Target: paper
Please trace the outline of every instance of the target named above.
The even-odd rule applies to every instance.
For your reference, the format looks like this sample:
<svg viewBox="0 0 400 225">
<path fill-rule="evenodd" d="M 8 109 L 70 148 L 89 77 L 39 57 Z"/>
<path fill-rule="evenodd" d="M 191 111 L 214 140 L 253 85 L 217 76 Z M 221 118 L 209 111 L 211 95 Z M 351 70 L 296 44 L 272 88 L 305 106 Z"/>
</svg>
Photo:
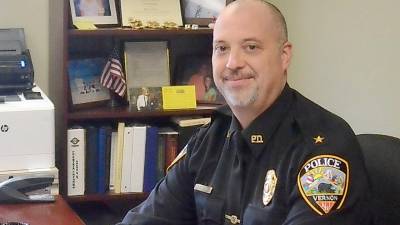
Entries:
<svg viewBox="0 0 400 225">
<path fill-rule="evenodd" d="M 163 108 L 164 110 L 179 109 L 195 109 L 196 107 L 196 101 L 195 86 L 193 85 L 187 85 L 185 86 L 174 86 L 162 87 Z"/>
<path fill-rule="evenodd" d="M 82 30 L 93 30 L 98 28 L 94 25 L 94 23 L 90 21 L 74 21 L 74 25 L 77 29 Z"/>
<path fill-rule="evenodd" d="M 142 21 L 144 24 L 150 21 L 156 21 L 161 25 L 166 22 L 173 22 L 177 24 L 178 27 L 183 25 L 181 13 L 180 1 L 178 0 L 121 0 L 121 4 L 122 26 L 130 26 L 129 19 Z"/>
</svg>

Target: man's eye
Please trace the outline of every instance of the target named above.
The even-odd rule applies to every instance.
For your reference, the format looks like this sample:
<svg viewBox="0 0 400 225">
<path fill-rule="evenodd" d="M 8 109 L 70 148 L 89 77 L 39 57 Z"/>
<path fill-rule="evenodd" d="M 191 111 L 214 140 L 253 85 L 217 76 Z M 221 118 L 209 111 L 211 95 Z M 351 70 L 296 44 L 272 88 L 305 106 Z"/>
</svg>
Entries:
<svg viewBox="0 0 400 225">
<path fill-rule="evenodd" d="M 247 49 L 250 50 L 254 50 L 258 47 L 255 45 L 253 45 L 251 44 L 247 46 Z"/>
<path fill-rule="evenodd" d="M 223 46 L 216 46 L 215 49 L 215 51 L 219 52 L 223 52 L 226 51 L 227 47 Z"/>
</svg>

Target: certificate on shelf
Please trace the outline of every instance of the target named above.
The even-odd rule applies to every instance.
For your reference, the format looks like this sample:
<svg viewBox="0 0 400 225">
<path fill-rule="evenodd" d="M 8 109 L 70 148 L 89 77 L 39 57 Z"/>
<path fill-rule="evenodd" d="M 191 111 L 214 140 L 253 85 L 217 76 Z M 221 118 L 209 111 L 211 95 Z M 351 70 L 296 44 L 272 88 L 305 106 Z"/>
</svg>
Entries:
<svg viewBox="0 0 400 225">
<path fill-rule="evenodd" d="M 183 26 L 181 11 L 180 0 L 121 0 L 121 8 L 122 26 L 130 26 L 129 19 L 142 21 L 143 25 L 150 21 L 154 21 L 159 23 L 161 25 L 166 22 L 173 22 L 177 24 L 177 26 Z"/>
<path fill-rule="evenodd" d="M 127 92 L 128 100 L 132 98 L 134 88 L 149 87 L 161 87 L 170 85 L 170 80 L 169 57 L 167 43 L 166 41 L 155 41 L 153 42 L 125 42 L 124 50 L 125 58 L 125 66 L 128 94 Z"/>
</svg>

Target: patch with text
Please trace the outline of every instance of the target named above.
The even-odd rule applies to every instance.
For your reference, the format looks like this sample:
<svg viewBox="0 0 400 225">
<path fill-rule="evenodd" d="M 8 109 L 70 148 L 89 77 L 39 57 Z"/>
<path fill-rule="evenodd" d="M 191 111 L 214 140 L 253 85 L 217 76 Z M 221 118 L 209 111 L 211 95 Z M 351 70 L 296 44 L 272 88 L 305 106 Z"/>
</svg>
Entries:
<svg viewBox="0 0 400 225">
<path fill-rule="evenodd" d="M 316 212 L 320 215 L 325 215 L 329 213 L 333 210 L 340 209 L 346 197 L 348 187 L 349 175 L 349 166 L 347 161 L 337 156 L 331 155 L 319 155 L 308 160 L 302 167 L 299 173 L 297 182 L 300 193 L 308 205 Z"/>
</svg>

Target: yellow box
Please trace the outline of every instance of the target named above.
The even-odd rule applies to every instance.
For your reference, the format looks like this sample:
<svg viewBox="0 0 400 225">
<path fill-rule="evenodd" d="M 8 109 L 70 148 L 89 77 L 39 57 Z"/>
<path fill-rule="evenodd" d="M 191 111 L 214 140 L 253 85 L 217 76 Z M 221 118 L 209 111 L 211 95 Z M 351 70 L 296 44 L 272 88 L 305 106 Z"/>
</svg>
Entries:
<svg viewBox="0 0 400 225">
<path fill-rule="evenodd" d="M 195 109 L 197 105 L 196 106 L 196 101 L 195 86 L 193 85 L 183 85 L 181 86 L 168 86 L 162 87 L 162 92 L 163 108 L 164 110 L 181 109 Z"/>
</svg>

